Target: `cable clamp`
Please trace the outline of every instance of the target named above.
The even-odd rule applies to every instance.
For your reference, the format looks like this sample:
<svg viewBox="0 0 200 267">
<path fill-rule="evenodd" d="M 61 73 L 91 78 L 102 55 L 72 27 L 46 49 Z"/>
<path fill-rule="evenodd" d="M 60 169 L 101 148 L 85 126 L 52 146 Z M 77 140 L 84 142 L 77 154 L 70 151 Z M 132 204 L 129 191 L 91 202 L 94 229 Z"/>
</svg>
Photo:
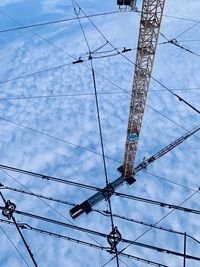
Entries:
<svg viewBox="0 0 200 267">
<path fill-rule="evenodd" d="M 2 215 L 6 217 L 7 217 L 8 220 L 10 220 L 14 211 L 15 211 L 16 207 L 16 205 L 9 200 L 8 200 L 5 205 L 5 206 L 2 211 Z"/>
<path fill-rule="evenodd" d="M 72 62 L 73 64 L 82 63 L 83 63 L 83 61 L 80 56 L 79 59 L 76 61 Z"/>
<path fill-rule="evenodd" d="M 121 241 L 122 237 L 120 232 L 119 231 L 117 226 L 113 227 L 113 228 L 110 234 L 107 236 L 107 240 L 111 247 L 111 251 L 114 251 L 116 248 L 117 244 Z"/>
<path fill-rule="evenodd" d="M 176 44 L 178 43 L 177 39 L 172 39 L 168 41 L 169 43 Z"/>
<path fill-rule="evenodd" d="M 109 183 L 103 190 L 102 188 L 102 193 L 106 201 L 113 195 L 115 191 L 114 190 L 113 186 Z"/>
</svg>

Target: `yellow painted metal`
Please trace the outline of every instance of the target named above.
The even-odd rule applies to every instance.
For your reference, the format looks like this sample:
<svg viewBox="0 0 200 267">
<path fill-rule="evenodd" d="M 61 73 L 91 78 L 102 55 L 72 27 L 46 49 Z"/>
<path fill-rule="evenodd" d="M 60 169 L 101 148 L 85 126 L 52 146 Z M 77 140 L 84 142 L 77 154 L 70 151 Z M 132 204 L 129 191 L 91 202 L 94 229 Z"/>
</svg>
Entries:
<svg viewBox="0 0 200 267">
<path fill-rule="evenodd" d="M 133 81 L 130 108 L 128 122 L 127 136 L 126 140 L 124 162 L 123 168 L 124 178 L 128 180 L 132 176 L 134 175 L 134 162 L 136 157 L 137 149 L 139 138 L 147 97 L 151 76 L 159 34 L 165 0 L 143 0 L 142 7 L 137 51 L 136 58 L 136 62 Z"/>
</svg>

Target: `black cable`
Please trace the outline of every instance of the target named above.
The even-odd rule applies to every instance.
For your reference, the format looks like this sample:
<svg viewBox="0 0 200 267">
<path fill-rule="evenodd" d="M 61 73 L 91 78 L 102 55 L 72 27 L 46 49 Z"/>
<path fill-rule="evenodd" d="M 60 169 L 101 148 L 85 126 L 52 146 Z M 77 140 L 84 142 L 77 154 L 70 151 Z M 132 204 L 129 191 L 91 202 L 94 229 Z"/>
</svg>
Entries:
<svg viewBox="0 0 200 267">
<path fill-rule="evenodd" d="M 70 220 L 56 209 L 52 206 L 47 203 L 47 202 L 42 199 L 43 198 L 50 200 L 58 202 L 60 201 L 52 198 L 50 199 L 50 198 L 39 195 L 37 195 L 35 194 L 36 197 L 47 206 L 50 208 L 59 215 L 67 221 L 73 224 L 74 226 L 75 224 L 74 222 Z M 24 187 L 25 189 L 29 191 L 29 194 L 27 191 L 26 194 L 34 195 L 34 193 L 26 186 L 20 182 L 15 178 L 9 174 L 4 170 L 1 168 L 0 168 L 2 172 L 3 172 L 9 177 L 19 184 L 20 185 Z M 101 245 L 98 241 L 89 235 L 90 234 L 85 233 L 86 235 L 87 236 L 98 244 Z M 69 204 L 73 205 L 73 203 L 65 202 L 67 203 L 64 203 L 69 205 Z M 2 186 L 0 183 L 0 187 Z M 22 189 L 21 191 L 23 191 Z M 61 201 L 60 202 L 61 204 Z"/>
<path fill-rule="evenodd" d="M 99 137 L 100 137 L 101 149 L 103 164 L 104 173 L 106 182 L 106 186 L 108 186 L 109 182 L 108 179 L 106 163 L 105 157 L 105 153 L 103 139 L 102 129 L 100 113 L 98 98 L 97 91 L 96 81 L 94 69 L 93 65 L 93 61 L 90 47 L 89 43 L 80 19 L 79 16 L 79 15 L 76 10 L 75 1 L 73 0 L 71 0 L 74 10 L 74 11 L 76 15 L 85 41 L 88 49 L 89 57 L 91 60 L 92 79 L 94 92 L 95 98 L 96 110 L 98 123 Z M 110 198 L 107 199 L 110 213 L 111 225 L 113 231 L 115 229 L 114 222 L 112 214 L 112 207 Z M 116 258 L 117 267 L 119 267 L 119 260 L 117 248 L 117 246 L 114 242 L 114 247 Z M 80 7 L 78 5 L 79 9 L 80 11 Z"/>
<path fill-rule="evenodd" d="M 200 24 L 200 21 L 197 22 L 188 28 L 186 29 L 175 37 L 175 39 L 176 39 L 181 36 L 195 27 Z"/>
<path fill-rule="evenodd" d="M 38 37 L 51 45 L 60 51 L 67 55 L 75 60 L 76 60 L 75 58 L 62 49 L 55 45 L 51 42 L 45 38 L 28 29 L 26 30 L 28 30 L 33 34 L 37 36 Z M 120 87 L 113 82 L 106 78 L 102 75 L 98 73 L 95 71 L 96 74 L 111 84 L 115 86 L 121 90 L 124 91 L 126 91 Z M 168 117 L 164 115 L 160 112 L 153 108 L 148 105 L 146 106 L 150 107 L 153 110 L 161 115 L 170 121 L 178 126 L 178 123 L 175 122 L 169 119 L 168 118 Z M 4 15 L 9 17 L 11 19 L 19 24 L 21 24 L 21 23 L 15 20 L 15 19 L 8 15 L 4 13 Z M 84 64 L 82 65 L 89 69 L 90 69 L 90 67 Z M 179 125 L 179 127 L 183 128 L 183 129 L 185 128 Z M 132 64 L 134 64 L 133 61 Z"/>
<path fill-rule="evenodd" d="M 0 84 L 4 84 L 13 81 L 18 80 L 24 78 L 30 77 L 36 75 L 45 73 L 49 71 L 60 69 L 70 65 L 74 65 L 80 63 L 87 62 L 85 61 L 90 61 L 90 59 L 82 60 L 80 56 L 79 59 L 80 60 L 75 60 L 75 57 L 74 59 L 75 61 L 68 63 L 60 65 L 53 67 L 52 67 L 42 70 L 30 73 L 19 76 L 14 77 L 6 80 L 2 80 L 1 79 Z M 103 56 L 93 57 L 93 59 L 98 59 L 105 58 L 113 56 L 116 56 L 120 54 L 116 53 L 115 54 L 105 55 Z M 124 53 L 132 51 L 134 49 L 127 49 Z"/>
<path fill-rule="evenodd" d="M 5 80 L 1 80 L 0 83 L 1 84 L 3 84 L 13 81 L 24 78 L 33 76 L 39 74 L 50 71 L 62 68 L 73 64 L 74 63 L 68 63 L 60 65 L 53 67 L 51 67 L 46 69 L 31 73 L 15 77 Z"/>
<path fill-rule="evenodd" d="M 165 215 L 155 223 L 152 225 L 156 226 L 162 221 L 167 218 L 170 214 L 171 214 L 176 210 L 173 210 L 171 211 Z M 200 189 L 197 190 L 197 191 L 192 194 L 184 200 L 179 204 L 180 207 L 195 195 L 199 192 Z M 150 227 L 137 237 L 133 242 L 137 241 L 138 240 L 152 229 L 153 228 L 152 226 Z M 123 253 L 127 248 L 131 246 L 131 244 L 128 245 L 120 251 L 119 250 L 119 255 L 122 251 Z M 104 267 L 116 257 L 113 257 L 103 265 L 101 266 Z"/>
<path fill-rule="evenodd" d="M 60 94 L 44 95 L 26 96 L 22 96 L 24 95 L 5 97 L 0 98 L 0 101 L 9 101 L 18 100 L 41 99 L 46 98 L 51 99 L 67 97 L 71 97 L 88 96 L 94 96 L 94 93 L 90 93 L 84 92 L 86 93 L 76 92 L 78 93 Z M 112 91 L 108 92 L 97 92 L 98 95 L 105 95 L 122 94 L 128 94 L 128 92 L 118 91 Z M 176 91 L 186 91 L 199 90 L 200 92 L 200 88 L 182 88 L 178 89 L 171 89 L 169 90 Z M 150 92 L 158 92 L 163 91 L 161 92 L 166 92 L 166 90 L 164 89 L 151 89 Z M 130 91 L 129 95 L 131 93 Z"/>
<path fill-rule="evenodd" d="M 47 235 L 51 237 L 57 238 L 65 240 L 90 247 L 102 250 L 107 252 L 112 253 L 107 247 L 100 246 L 84 241 L 70 237 L 69 237 L 65 235 L 58 234 L 54 232 L 47 231 L 43 229 L 40 229 L 36 227 L 34 227 L 26 223 L 21 223 L 19 222 L 18 224 L 21 229 L 23 230 L 27 230 L 34 231 L 38 233 Z M 157 263 L 153 261 L 148 260 L 135 256 L 128 254 L 122 253 L 121 256 L 141 262 L 155 266 L 160 267 L 169 267 L 165 265 L 164 265 L 160 263 Z M 3 223 L 13 225 L 13 223 L 12 222 L 1 219 L 0 218 L 0 222 Z"/>
<path fill-rule="evenodd" d="M 175 19 L 187 21 L 195 22 L 199 22 L 199 20 L 190 19 L 182 17 L 173 16 L 169 15 L 164 15 L 163 13 L 163 17 L 174 18 Z"/>
<path fill-rule="evenodd" d="M 77 148 L 84 150 L 97 155 L 100 156 L 102 156 L 102 154 L 85 147 L 78 145 L 68 141 L 62 139 L 49 134 L 43 132 L 39 130 L 34 129 L 34 128 L 27 126 L 17 122 L 12 121 L 12 120 L 1 117 L 0 116 L 0 120 L 2 120 L 18 126 L 23 128 L 37 133 L 42 135 L 56 140 L 64 143 Z M 106 158 L 112 160 L 113 160 L 111 157 L 105 155 Z M 118 160 L 114 160 L 116 162 L 120 162 Z"/>
<path fill-rule="evenodd" d="M 73 17 L 75 18 L 70 18 L 58 20 L 51 21 L 40 23 L 34 24 L 18 27 L 6 29 L 0 30 L 0 33 L 2 33 L 14 31 L 25 29 L 37 27 L 49 25 L 54 24 L 66 22 L 70 21 L 77 20 L 77 17 Z M 96 14 L 92 14 L 88 16 L 90 17 L 94 17 L 107 15 L 112 14 L 121 13 L 118 11 L 112 11 L 111 12 L 107 12 Z M 87 18 L 86 16 L 81 16 L 83 17 L 79 17 L 82 19 Z M 4 13 L 0 11 L 0 13 L 4 14 Z"/>
<path fill-rule="evenodd" d="M 33 196 L 39 198 L 41 198 L 63 204 L 75 207 L 77 204 L 71 202 L 58 199 L 52 197 L 39 194 L 35 193 L 31 191 L 26 191 L 18 189 L 3 185 L 0 185 L 0 189 L 9 190 L 16 192 Z M 165 231 L 176 234 L 181 235 L 185 235 L 185 233 L 164 227 L 157 226 L 153 224 L 142 221 L 123 216 L 118 214 L 112 213 L 113 217 L 114 217 L 131 222 L 147 226 L 160 230 Z M 107 210 L 101 210 L 92 208 L 93 211 L 98 213 L 102 215 L 107 217 L 110 216 L 110 212 Z M 200 244 L 200 241 L 191 236 L 186 233 L 188 237 L 189 237 L 195 241 Z"/>
<path fill-rule="evenodd" d="M 4 229 L 3 229 L 1 225 L 0 227 L 2 231 L 5 235 L 16 251 L 20 256 L 24 262 L 28 267 L 30 267 L 30 266 L 27 262 L 23 255 L 22 254 L 16 246 L 12 240 L 8 235 Z"/>
<path fill-rule="evenodd" d="M 194 192 L 197 190 L 192 188 L 181 184 L 173 181 L 167 178 L 162 177 L 159 175 L 151 173 L 145 170 L 142 171 L 149 175 L 153 177 L 157 178 L 161 180 L 163 180 L 169 183 L 171 183 L 175 185 L 191 191 L 195 191 Z"/>
<path fill-rule="evenodd" d="M 17 210 L 15 210 L 14 213 L 31 218 L 38 220 L 44 221 L 53 224 L 60 225 L 60 226 L 75 230 L 88 233 L 93 234 L 100 237 L 107 238 L 108 236 L 107 234 L 93 230 L 69 224 L 59 221 L 45 217 L 39 216 L 38 215 L 25 212 Z M 167 249 L 149 245 L 147 244 L 129 240 L 127 239 L 122 238 L 121 242 L 129 244 L 130 245 L 128 246 L 133 245 L 149 249 L 157 251 L 163 253 L 171 254 L 177 256 L 182 257 L 185 256 L 181 253 L 177 252 L 173 250 L 169 250 Z M 187 258 L 195 260 L 200 261 L 200 258 L 190 255 L 186 255 Z M 1 211 L 3 208 L 1 205 L 0 207 Z M 117 253 L 120 254 L 120 253 L 121 252 Z"/>
<path fill-rule="evenodd" d="M 73 17 L 75 18 L 69 18 L 57 20 L 45 22 L 35 24 L 27 25 L 25 26 L 12 28 L 0 30 L 0 33 L 4 33 L 7 32 L 20 30 L 25 29 L 37 27 L 49 25 L 53 24 L 62 23 L 70 21 L 77 20 L 77 17 Z M 116 13 L 120 14 L 122 12 L 116 11 L 109 11 L 111 12 L 106 12 L 97 14 L 93 14 L 89 15 L 88 16 L 89 17 L 94 17 L 108 15 L 112 14 L 116 14 Z M 198 22 L 198 20 L 189 19 L 181 17 L 172 16 L 168 15 L 163 15 L 164 17 L 173 18 L 181 20 L 188 21 Z M 88 18 L 86 16 L 81 16 L 80 19 Z"/>
<path fill-rule="evenodd" d="M 193 209 L 184 207 L 177 205 L 172 204 L 145 198 L 139 197 L 132 195 L 126 194 L 119 192 L 114 192 L 113 195 L 127 199 L 146 203 L 159 206 L 171 209 L 175 209 L 186 212 L 195 214 L 200 215 L 200 211 L 198 210 Z M 47 180 L 51 180 L 56 182 L 63 183 L 71 185 L 76 186 L 94 191 L 100 192 L 103 190 L 102 189 L 95 187 L 79 183 L 71 182 L 72 181 L 62 180 L 62 179 L 49 176 L 44 177 L 40 174 L 32 173 L 31 175 Z M 56 201 L 65 204 L 71 205 L 75 205 L 75 204 L 70 202 L 57 200 L 55 198 L 51 198 L 44 196 L 35 194 L 35 196 L 48 199 L 49 200 Z M 20 191 L 22 190 L 17 190 L 10 187 L 5 186 L 5 188 L 15 191 Z M 22 193 L 33 195 L 34 195 L 34 193 L 28 189 L 31 193 L 25 192 L 23 191 Z M 22 173 L 27 174 L 29 173 L 26 171 L 21 170 Z M 0 187 L 4 188 L 4 185 L 1 184 Z M 2 168 L 0 164 L 0 168 Z"/>
<path fill-rule="evenodd" d="M 26 241 L 17 223 L 14 216 L 13 215 L 12 213 L 11 215 L 11 219 L 12 217 L 13 223 L 14 223 L 19 234 L 28 252 L 35 267 L 39 267 L 38 266 L 32 253 L 31 250 Z M 6 201 L 1 191 L 0 194 L 0 195 L 5 205 L 6 205 Z"/>
<path fill-rule="evenodd" d="M 96 83 L 95 74 L 92 61 L 91 59 L 91 64 L 92 72 L 93 82 L 95 97 L 96 108 L 97 110 L 98 123 L 100 138 L 102 154 L 103 163 L 104 171 L 106 182 L 106 186 L 108 186 L 109 182 L 108 180 L 107 169 L 106 165 L 105 156 L 103 140 L 102 129 L 100 116 L 100 112 L 99 108 L 98 99 Z M 108 200 L 108 201 L 110 213 L 111 223 L 112 229 L 114 229 L 114 223 L 112 214 L 112 210 L 111 201 L 109 197 Z M 119 267 L 119 260 L 116 252 L 117 266 Z M 117 252 L 117 249 L 115 245 L 115 249 Z"/>
<path fill-rule="evenodd" d="M 187 233 L 178 231 L 164 227 L 156 226 L 156 225 L 130 218 L 117 214 L 112 214 L 114 218 L 115 217 L 124 220 L 134 223 L 147 226 L 156 229 L 163 231 L 169 232 L 175 234 L 181 235 L 183 236 L 185 235 L 192 239 L 199 244 L 200 244 L 200 241 L 188 234 Z M 18 189 L 9 187 L 4 185 L 1 189 L 6 189 L 21 193 L 26 194 L 37 197 L 46 199 L 51 201 L 55 201 L 55 202 L 64 204 L 72 206 L 76 206 L 77 204 L 62 200 L 53 198 L 48 196 L 40 195 L 32 192 L 28 192 L 23 190 Z M 93 209 L 93 211 L 98 213 L 104 216 L 110 216 L 110 212 L 108 211 L 104 211 L 96 209 Z"/>
<path fill-rule="evenodd" d="M 182 49 L 183 50 L 184 50 L 198 57 L 200 57 L 200 55 L 194 52 L 188 48 L 183 46 L 178 43 L 178 42 L 180 42 L 175 39 L 171 39 L 171 40 L 166 41 L 168 42 L 164 42 L 161 44 L 172 44 L 177 47 Z"/>
<path fill-rule="evenodd" d="M 51 42 L 45 38 L 28 29 L 26 30 L 28 30 L 33 34 L 37 36 L 38 37 L 51 45 L 60 51 L 67 55 L 75 60 L 76 60 L 75 58 L 62 49 L 58 47 Z M 121 88 L 121 87 L 117 85 L 113 82 L 106 78 L 102 75 L 98 73 L 95 71 L 96 74 L 101 77 L 108 82 L 113 85 L 120 89 L 120 90 L 125 91 L 125 90 Z M 153 111 L 157 112 L 164 117 L 170 121 L 174 123 L 178 126 L 178 124 L 169 119 L 164 115 L 160 112 L 157 111 L 153 108 L 150 109 L 155 110 Z M 21 24 L 21 23 L 15 20 L 15 19 L 8 15 L 4 13 L 4 15 L 9 17 L 11 19 L 19 24 Z M 90 69 L 90 67 L 84 64 L 82 65 L 89 69 Z M 133 61 L 132 63 L 134 64 Z M 185 127 L 180 127 L 183 128 Z"/>
<path fill-rule="evenodd" d="M 200 242 L 199 240 L 184 232 L 177 231 L 173 229 L 170 229 L 165 227 L 157 226 L 151 223 L 149 223 L 142 221 L 127 217 L 117 214 L 114 213 L 113 216 L 114 217 L 118 218 L 122 220 L 128 221 L 134 223 L 146 226 L 163 231 L 169 232 L 170 233 L 184 236 L 185 235 L 190 238 L 192 239 L 199 244 L 200 244 Z M 109 211 L 102 211 L 96 210 L 96 212 L 97 212 L 104 216 L 109 216 Z"/>
<path fill-rule="evenodd" d="M 109 41 L 92 20 L 88 17 L 88 19 L 95 29 L 99 32 L 106 42 L 108 42 L 112 48 L 116 50 L 115 51 L 119 53 L 122 57 L 135 66 L 136 66 L 136 64 L 122 53 Z M 153 75 L 148 74 L 151 78 L 153 80 L 164 88 L 173 95 L 179 99 L 179 101 L 181 101 L 185 103 L 185 104 L 191 108 L 196 112 L 200 114 L 200 111 L 193 106 L 185 100 L 178 95 L 174 93 L 167 87 L 162 83 L 152 76 Z M 73 0 L 83 13 L 86 17 L 87 15 L 84 11 L 77 3 L 75 0 Z M 193 26 L 193 27 L 200 23 L 200 21 L 194 25 Z M 181 35 L 180 33 L 179 37 Z M 192 28 L 191 26 L 190 29 Z M 189 30 L 188 28 L 187 30 Z"/>
<path fill-rule="evenodd" d="M 42 174 L 34 173 L 24 170 L 18 169 L 3 165 L 0 165 L 0 167 L 4 173 L 13 179 L 19 184 L 26 188 L 27 190 L 27 188 L 12 176 L 3 170 L 5 169 L 15 172 L 23 173 L 27 175 L 31 175 L 37 177 L 39 177 L 46 180 L 51 180 L 57 182 L 63 183 L 68 185 L 77 186 L 85 189 L 98 191 L 101 188 L 93 187 L 93 186 L 80 183 L 78 183 L 54 177 L 49 177 Z M 197 190 L 187 186 L 185 186 L 183 185 L 168 179 L 155 174 L 151 173 L 147 171 L 143 170 L 143 172 L 147 173 L 147 174 L 152 176 L 152 177 L 160 179 L 172 184 L 194 192 Z M 28 190 L 31 192 L 29 189 Z M 74 203 L 73 204 L 74 206 Z"/>
</svg>

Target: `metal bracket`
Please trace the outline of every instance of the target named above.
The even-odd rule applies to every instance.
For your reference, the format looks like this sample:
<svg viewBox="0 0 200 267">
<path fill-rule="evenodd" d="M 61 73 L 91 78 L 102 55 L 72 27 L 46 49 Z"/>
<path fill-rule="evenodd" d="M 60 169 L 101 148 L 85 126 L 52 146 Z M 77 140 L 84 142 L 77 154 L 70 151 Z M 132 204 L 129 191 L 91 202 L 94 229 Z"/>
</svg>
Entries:
<svg viewBox="0 0 200 267">
<path fill-rule="evenodd" d="M 121 234 L 116 226 L 115 226 L 112 230 L 110 234 L 108 235 L 107 240 L 111 247 L 111 251 L 115 250 L 115 249 L 117 245 L 121 240 L 122 238 Z"/>
<path fill-rule="evenodd" d="M 110 184 L 108 184 L 103 190 L 102 188 L 102 193 L 106 201 L 114 194 L 114 189 L 112 185 Z"/>
<path fill-rule="evenodd" d="M 15 211 L 16 207 L 16 205 L 9 200 L 8 200 L 5 205 L 5 206 L 2 211 L 2 215 L 6 217 L 7 217 L 8 220 L 10 220 L 14 211 Z"/>
</svg>

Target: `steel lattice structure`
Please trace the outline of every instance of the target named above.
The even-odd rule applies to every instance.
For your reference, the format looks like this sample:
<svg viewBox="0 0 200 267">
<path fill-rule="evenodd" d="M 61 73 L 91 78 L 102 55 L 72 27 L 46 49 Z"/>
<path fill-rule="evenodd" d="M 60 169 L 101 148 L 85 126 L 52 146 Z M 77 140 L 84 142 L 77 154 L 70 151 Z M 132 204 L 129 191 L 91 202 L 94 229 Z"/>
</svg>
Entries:
<svg viewBox="0 0 200 267">
<path fill-rule="evenodd" d="M 136 156 L 139 138 L 147 97 L 153 66 L 158 40 L 161 23 L 165 1 L 166 0 L 144 0 L 142 6 L 140 25 L 139 35 L 138 40 L 138 45 L 136 57 L 136 62 L 134 74 L 134 78 L 132 87 L 132 91 L 128 123 L 127 135 L 125 149 L 123 172 L 124 174 L 124 178 L 128 180 L 134 173 L 134 163 Z"/>
</svg>

